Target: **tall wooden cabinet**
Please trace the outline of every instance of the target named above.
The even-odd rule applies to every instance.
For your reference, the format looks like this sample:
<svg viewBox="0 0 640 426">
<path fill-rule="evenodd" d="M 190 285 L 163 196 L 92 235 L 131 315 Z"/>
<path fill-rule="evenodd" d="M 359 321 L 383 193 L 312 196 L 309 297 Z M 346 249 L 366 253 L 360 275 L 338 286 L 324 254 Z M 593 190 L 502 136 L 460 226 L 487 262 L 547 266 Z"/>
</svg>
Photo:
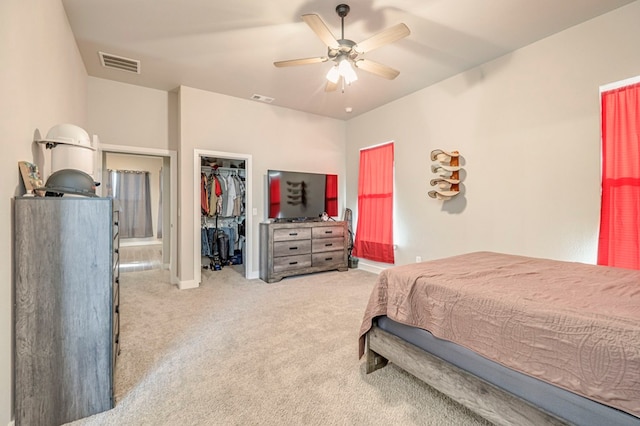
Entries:
<svg viewBox="0 0 640 426">
<path fill-rule="evenodd" d="M 119 293 L 118 218 L 110 198 L 64 197 L 27 197 L 15 199 L 15 417 L 16 425 L 59 425 L 112 408 L 114 403 L 113 377 L 119 342 Z"/>
</svg>

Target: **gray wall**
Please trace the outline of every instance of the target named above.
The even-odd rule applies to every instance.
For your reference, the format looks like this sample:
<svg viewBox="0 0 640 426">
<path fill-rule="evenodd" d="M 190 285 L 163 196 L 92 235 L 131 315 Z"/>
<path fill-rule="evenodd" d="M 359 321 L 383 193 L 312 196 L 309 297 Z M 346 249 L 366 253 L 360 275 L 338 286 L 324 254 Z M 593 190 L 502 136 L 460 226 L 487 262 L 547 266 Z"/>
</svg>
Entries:
<svg viewBox="0 0 640 426">
<path fill-rule="evenodd" d="M 2 200 L 0 212 L 0 299 L 0 425 L 6 425 L 11 421 L 13 410 L 12 382 L 13 372 L 13 249 L 12 198 L 22 192 L 17 162 L 24 160 L 37 163 L 43 171 L 46 179 L 50 164 L 50 155 L 40 146 L 32 143 L 37 132 L 44 136 L 52 126 L 62 123 L 72 123 L 82 127 L 86 126 L 87 102 L 87 75 L 72 34 L 61 2 L 45 0 L 9 0 L 0 2 L 0 123 L 2 154 L 0 158 L 0 196 Z"/>
<path fill-rule="evenodd" d="M 350 120 L 347 127 L 348 206 L 357 213 L 357 174 L 360 148 L 391 140 L 395 141 L 396 181 L 395 240 L 397 244 L 396 264 L 411 263 L 419 256 L 424 260 L 478 250 L 487 250 L 591 263 L 596 261 L 600 206 L 600 145 L 599 86 L 640 74 L 640 58 L 637 41 L 640 37 L 640 1 L 560 33 Z M 437 149 L 459 150 L 463 157 L 464 172 L 463 193 L 452 200 L 444 202 L 427 197 L 432 177 L 430 151 Z"/>
</svg>

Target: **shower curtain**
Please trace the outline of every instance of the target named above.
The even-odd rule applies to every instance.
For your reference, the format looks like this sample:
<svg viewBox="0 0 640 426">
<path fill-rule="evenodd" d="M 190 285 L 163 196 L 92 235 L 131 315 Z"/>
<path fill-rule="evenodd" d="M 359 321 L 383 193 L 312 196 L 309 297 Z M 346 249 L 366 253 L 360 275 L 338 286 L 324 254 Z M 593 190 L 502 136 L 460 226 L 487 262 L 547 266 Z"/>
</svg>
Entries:
<svg viewBox="0 0 640 426">
<path fill-rule="evenodd" d="M 138 238 L 153 237 L 149 171 L 109 170 L 109 185 L 108 190 L 109 196 L 119 201 L 120 209 L 119 226 L 120 238 Z"/>
</svg>

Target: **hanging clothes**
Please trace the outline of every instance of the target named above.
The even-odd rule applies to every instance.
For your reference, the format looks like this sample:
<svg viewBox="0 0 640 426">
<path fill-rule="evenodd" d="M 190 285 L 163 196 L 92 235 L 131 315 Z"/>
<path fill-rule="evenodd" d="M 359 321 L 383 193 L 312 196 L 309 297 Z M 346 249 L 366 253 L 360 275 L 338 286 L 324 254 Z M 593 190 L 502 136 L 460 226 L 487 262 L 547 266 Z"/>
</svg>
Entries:
<svg viewBox="0 0 640 426">
<path fill-rule="evenodd" d="M 209 212 L 208 216 L 212 217 L 219 214 L 218 207 L 218 199 L 221 191 L 220 186 L 215 173 L 212 173 L 208 179 L 209 192 L 208 196 L 209 208 Z"/>
<path fill-rule="evenodd" d="M 221 216 L 225 215 L 227 200 L 226 194 L 228 189 L 227 188 L 227 183 L 226 179 L 222 176 L 217 176 L 217 181 L 220 185 L 220 189 L 218 203 L 218 211 Z"/>
<path fill-rule="evenodd" d="M 208 190 L 207 181 L 207 177 L 205 173 L 201 173 L 201 207 L 202 215 L 208 216 L 209 214 Z"/>
<path fill-rule="evenodd" d="M 226 208 L 223 214 L 225 216 L 234 216 L 234 210 L 236 194 L 236 185 L 234 181 L 233 177 L 230 173 L 226 179 L 226 185 L 227 189 L 226 196 Z"/>
</svg>

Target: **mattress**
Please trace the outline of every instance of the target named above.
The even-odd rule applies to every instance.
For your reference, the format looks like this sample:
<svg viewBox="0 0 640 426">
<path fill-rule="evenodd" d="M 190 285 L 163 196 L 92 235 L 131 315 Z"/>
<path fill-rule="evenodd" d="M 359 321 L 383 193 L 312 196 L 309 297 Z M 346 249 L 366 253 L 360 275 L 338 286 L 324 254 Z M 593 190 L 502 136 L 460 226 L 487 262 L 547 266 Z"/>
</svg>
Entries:
<svg viewBox="0 0 640 426">
<path fill-rule="evenodd" d="M 361 328 L 360 354 L 363 353 L 363 337 L 375 317 L 385 315 L 399 323 L 427 330 L 440 339 L 453 342 L 501 365 L 576 394 L 640 417 L 640 271 L 485 252 L 478 252 L 442 259 L 390 268 L 381 273 L 370 297 Z"/>
<path fill-rule="evenodd" d="M 376 319 L 377 326 L 381 329 L 402 339 L 478 377 L 515 395 L 548 412 L 573 424 L 584 426 L 599 426 L 606 425 L 629 426 L 640 426 L 640 418 L 631 415 L 616 409 L 596 402 L 532 377 L 513 370 L 480 356 L 472 351 L 449 341 L 439 339 L 426 330 L 404 325 L 383 316 Z"/>
</svg>

